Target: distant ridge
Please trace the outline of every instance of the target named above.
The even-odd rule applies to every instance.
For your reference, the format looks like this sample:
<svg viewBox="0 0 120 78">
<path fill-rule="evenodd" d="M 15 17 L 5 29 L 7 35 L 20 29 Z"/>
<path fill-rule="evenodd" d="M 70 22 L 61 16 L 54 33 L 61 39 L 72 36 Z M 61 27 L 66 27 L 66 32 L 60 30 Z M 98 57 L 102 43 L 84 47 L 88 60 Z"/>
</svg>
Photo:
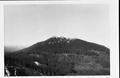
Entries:
<svg viewBox="0 0 120 78">
<path fill-rule="evenodd" d="M 41 42 L 39 42 L 27 48 L 23 49 L 17 52 L 37 52 L 46 51 L 50 51 L 55 52 L 56 50 L 56 52 L 61 50 L 62 49 L 67 49 L 65 50 L 73 49 L 71 50 L 75 49 L 88 50 L 93 50 L 102 51 L 108 54 L 109 54 L 109 50 L 110 52 L 109 48 L 105 47 L 105 46 L 94 43 L 79 39 L 73 39 L 62 37 L 52 37 L 46 40 Z"/>
</svg>

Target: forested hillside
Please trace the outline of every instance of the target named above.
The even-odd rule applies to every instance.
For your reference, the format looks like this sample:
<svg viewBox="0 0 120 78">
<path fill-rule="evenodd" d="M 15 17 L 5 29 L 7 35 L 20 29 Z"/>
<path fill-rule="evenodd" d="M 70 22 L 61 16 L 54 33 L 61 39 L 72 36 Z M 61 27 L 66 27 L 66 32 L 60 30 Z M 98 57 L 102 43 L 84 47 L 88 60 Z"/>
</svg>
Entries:
<svg viewBox="0 0 120 78">
<path fill-rule="evenodd" d="M 41 42 L 39 42 L 31 46 L 18 51 L 13 52 L 11 53 L 7 52 L 7 54 L 5 51 L 5 75 L 8 76 L 55 76 L 74 75 L 110 75 L 110 49 L 102 45 L 99 45 L 95 43 L 89 42 L 79 39 L 71 39 L 63 37 L 53 37 Z"/>
</svg>

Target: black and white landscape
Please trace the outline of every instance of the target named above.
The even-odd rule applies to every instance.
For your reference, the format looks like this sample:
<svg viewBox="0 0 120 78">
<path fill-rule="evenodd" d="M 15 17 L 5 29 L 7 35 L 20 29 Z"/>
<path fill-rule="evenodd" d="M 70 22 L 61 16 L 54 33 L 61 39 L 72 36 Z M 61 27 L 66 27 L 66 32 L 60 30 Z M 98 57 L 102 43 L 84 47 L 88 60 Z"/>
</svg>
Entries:
<svg viewBox="0 0 120 78">
<path fill-rule="evenodd" d="M 110 36 L 109 25 L 109 9 L 107 5 L 103 4 L 33 4 L 28 5 L 26 4 L 24 5 L 5 5 L 4 8 L 4 15 L 5 23 L 4 21 L 5 29 L 5 33 L 4 64 L 4 75 L 7 76 L 90 76 L 97 76 L 110 75 L 110 50 L 109 45 L 110 47 L 109 40 Z"/>
<path fill-rule="evenodd" d="M 18 76 L 54 76 L 74 75 L 110 75 L 110 49 L 104 46 L 78 39 L 69 39 L 62 37 L 53 37 L 41 42 L 39 42 L 31 46 L 21 50 L 10 53 L 11 52 L 5 52 L 5 75 Z"/>
</svg>

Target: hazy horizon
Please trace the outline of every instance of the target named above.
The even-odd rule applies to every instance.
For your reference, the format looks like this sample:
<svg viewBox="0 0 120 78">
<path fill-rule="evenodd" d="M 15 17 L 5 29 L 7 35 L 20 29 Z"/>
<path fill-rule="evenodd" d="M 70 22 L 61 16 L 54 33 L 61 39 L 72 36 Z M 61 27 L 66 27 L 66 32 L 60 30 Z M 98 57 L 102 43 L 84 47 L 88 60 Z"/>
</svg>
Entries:
<svg viewBox="0 0 120 78">
<path fill-rule="evenodd" d="M 30 46 L 38 42 L 43 41 L 53 36 L 61 36 L 69 38 L 77 38 L 91 42 L 92 42 L 109 47 L 110 45 L 109 41 L 110 35 L 109 16 L 109 9 L 107 5 L 99 4 L 57 4 L 41 4 L 39 5 L 5 5 L 4 13 L 5 17 L 5 46 Z"/>
</svg>

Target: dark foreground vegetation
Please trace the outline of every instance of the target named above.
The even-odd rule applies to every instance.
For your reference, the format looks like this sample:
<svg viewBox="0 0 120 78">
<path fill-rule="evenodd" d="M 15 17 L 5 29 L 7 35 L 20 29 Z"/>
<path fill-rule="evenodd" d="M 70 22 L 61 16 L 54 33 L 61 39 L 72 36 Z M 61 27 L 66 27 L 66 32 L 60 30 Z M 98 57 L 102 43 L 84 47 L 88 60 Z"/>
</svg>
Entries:
<svg viewBox="0 0 120 78">
<path fill-rule="evenodd" d="M 5 69 L 4 67 L 5 72 L 5 76 L 62 76 L 69 75 L 67 76 L 80 75 L 110 75 L 110 51 L 107 47 L 93 43 L 78 39 L 69 39 L 62 37 L 53 37 L 49 39 L 35 44 L 27 48 L 14 52 L 5 52 Z"/>
</svg>

